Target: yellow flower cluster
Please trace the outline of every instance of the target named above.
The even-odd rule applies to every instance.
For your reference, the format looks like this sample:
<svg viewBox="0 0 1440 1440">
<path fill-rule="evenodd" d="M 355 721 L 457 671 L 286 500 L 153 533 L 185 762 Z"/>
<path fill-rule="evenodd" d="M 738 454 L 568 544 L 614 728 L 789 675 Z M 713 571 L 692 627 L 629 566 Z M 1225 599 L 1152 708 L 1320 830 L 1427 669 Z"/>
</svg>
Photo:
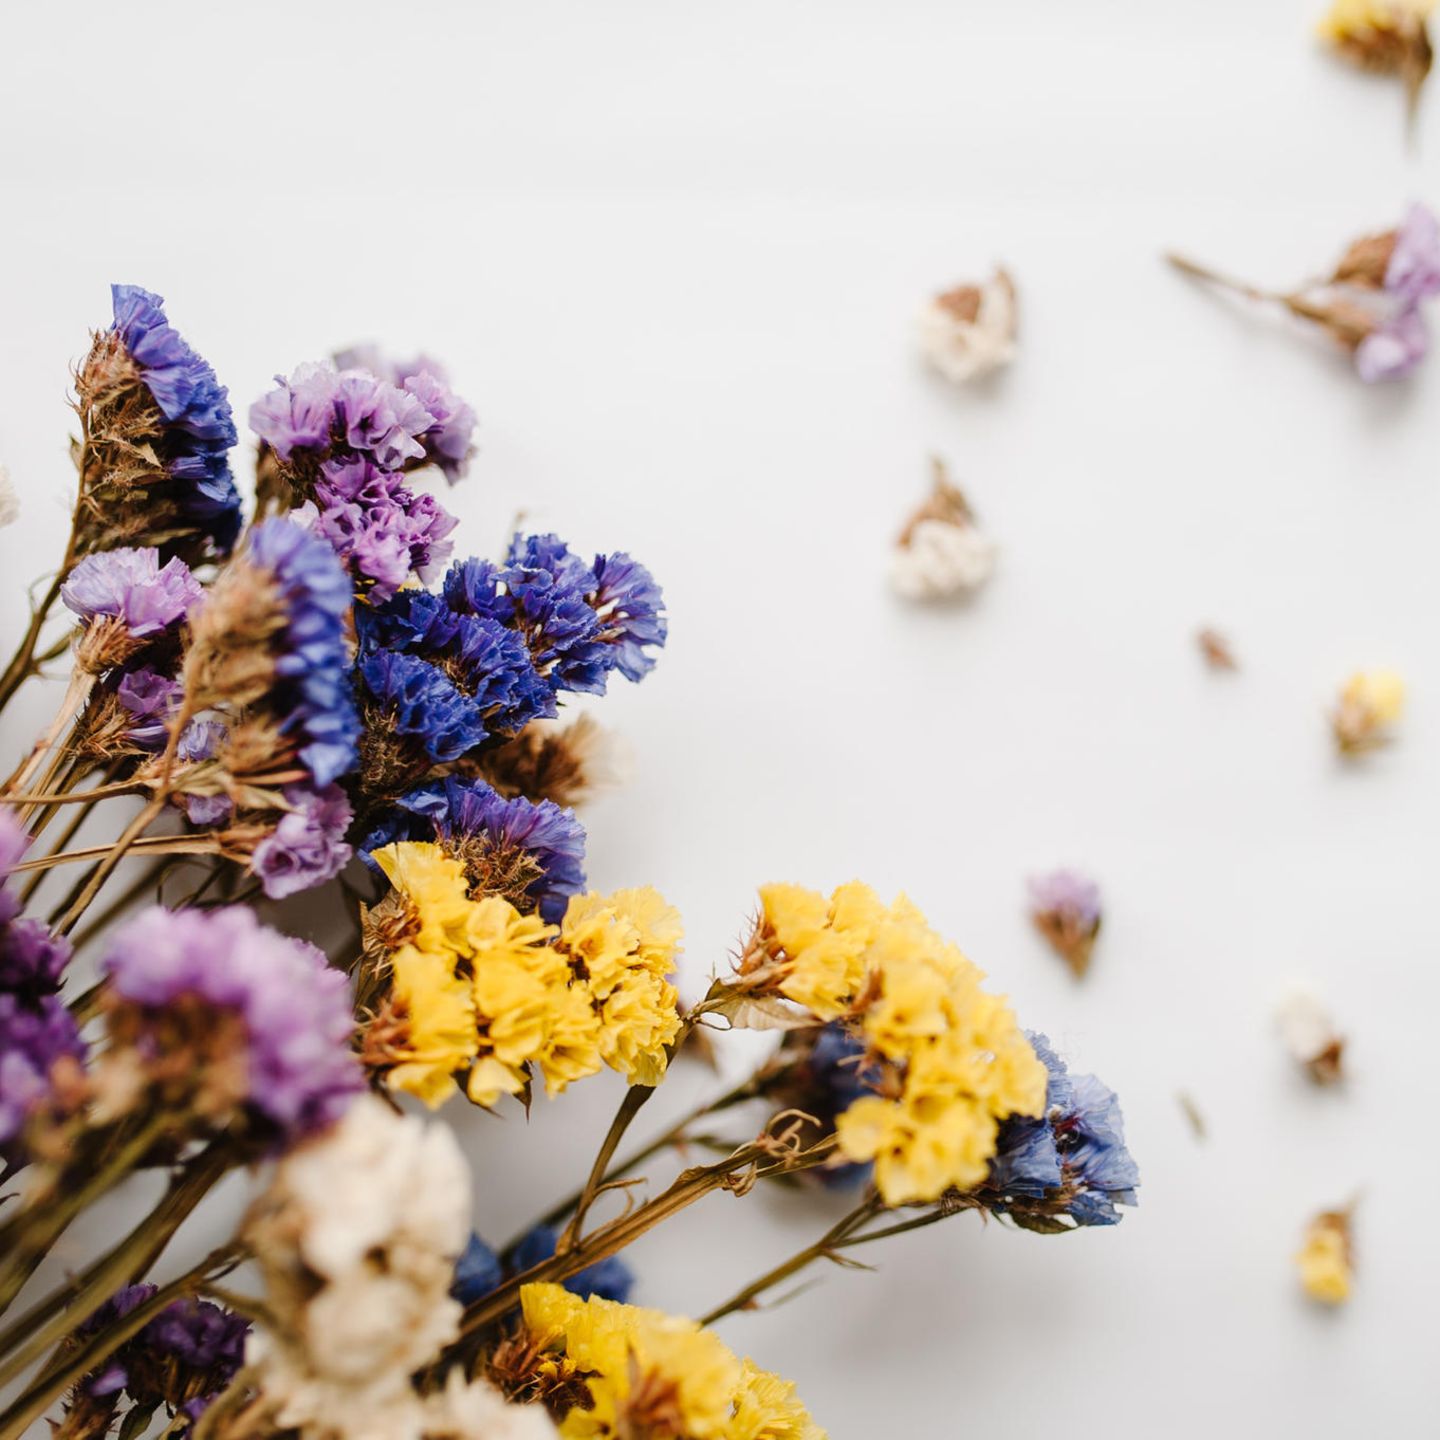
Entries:
<svg viewBox="0 0 1440 1440">
<path fill-rule="evenodd" d="M 407 904 L 406 938 L 391 955 L 393 1001 L 403 1020 L 403 1037 L 387 1050 L 386 1083 L 437 1107 L 457 1091 L 457 1076 L 466 1076 L 466 1093 L 475 1104 L 492 1105 L 503 1095 L 524 1092 L 533 1066 L 552 1095 L 607 1064 L 635 1083 L 656 1084 L 666 1068 L 666 1048 L 678 1034 L 677 992 L 669 981 L 682 934 L 678 914 L 649 888 L 573 898 L 558 930 L 496 896 L 470 898 L 464 865 L 432 843 L 401 842 L 377 851 L 374 858 Z"/>
<path fill-rule="evenodd" d="M 1321 36 L 1335 43 L 1364 42 L 1372 36 L 1400 29 L 1409 22 L 1424 21 L 1433 13 L 1437 0 L 1334 0 L 1330 10 L 1321 22 L 1319 27 Z"/>
<path fill-rule="evenodd" d="M 761 927 L 782 993 L 827 1021 L 848 1014 L 887 1076 L 879 1094 L 862 1097 L 838 1116 L 838 1147 L 851 1161 L 874 1161 L 879 1193 L 890 1205 L 932 1201 L 951 1188 L 968 1189 L 982 1183 L 995 1150 L 1000 1120 L 1009 1115 L 1039 1115 L 1044 1108 L 1047 1074 L 1004 1000 L 982 990 L 983 973 L 928 925 L 923 915 L 904 896 L 887 908 L 867 886 L 851 882 L 829 897 L 786 885 L 763 889 Z"/>
<path fill-rule="evenodd" d="M 590 1408 L 574 1407 L 559 1418 L 561 1440 L 614 1440 L 639 1434 L 688 1440 L 825 1440 L 825 1432 L 812 1421 L 791 1384 L 740 1359 L 712 1333 L 686 1318 L 594 1297 L 583 1300 L 556 1284 L 531 1284 L 520 1291 L 525 1328 L 542 1350 L 539 1375 L 582 1376 L 589 1392 Z"/>
<path fill-rule="evenodd" d="M 1324 1304 L 1339 1305 L 1350 1298 L 1352 1277 L 1348 1218 L 1340 1212 L 1326 1212 L 1317 1217 L 1307 1229 L 1303 1246 L 1296 1259 L 1303 1288 L 1310 1297 Z"/>
</svg>

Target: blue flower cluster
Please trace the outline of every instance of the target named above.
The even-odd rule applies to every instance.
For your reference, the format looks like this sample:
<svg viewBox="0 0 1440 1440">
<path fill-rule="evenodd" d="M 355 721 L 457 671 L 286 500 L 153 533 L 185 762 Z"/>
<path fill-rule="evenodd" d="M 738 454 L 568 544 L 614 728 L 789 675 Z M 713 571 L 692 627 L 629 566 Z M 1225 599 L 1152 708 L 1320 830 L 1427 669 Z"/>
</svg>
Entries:
<svg viewBox="0 0 1440 1440">
<path fill-rule="evenodd" d="M 554 923 L 563 916 L 569 897 L 583 891 L 585 831 L 573 813 L 547 800 L 533 802 L 523 797 L 505 799 L 483 781 L 451 777 L 415 788 L 398 799 L 393 808 L 358 844 L 365 853 L 400 840 L 438 840 L 460 846 L 481 844 L 496 852 L 527 857 L 537 872 L 525 891 L 543 918 Z"/>
<path fill-rule="evenodd" d="M 242 504 L 229 469 L 228 452 L 238 441 L 227 389 L 219 383 L 213 368 L 199 356 L 168 322 L 161 297 L 136 285 L 112 285 L 113 331 L 136 366 L 163 419 L 163 434 L 155 449 L 174 484 L 173 499 L 183 516 L 211 541 L 217 551 L 228 554 L 239 534 Z"/>
<path fill-rule="evenodd" d="M 1045 1036 L 1032 1033 L 1027 1037 L 1049 1072 L 1045 1116 L 1037 1119 L 1015 1117 L 1004 1123 L 986 1189 L 997 1195 L 986 1203 L 997 1213 L 1011 1212 L 1022 1225 L 1031 1216 L 1065 1217 L 1076 1226 L 1115 1224 L 1121 1217 L 1116 1206 L 1137 1204 L 1138 1168 L 1125 1146 L 1122 1115 L 1117 1096 L 1094 1076 L 1071 1076 L 1064 1061 L 1055 1054 Z"/>
<path fill-rule="evenodd" d="M 252 528 L 248 550 L 252 563 L 274 576 L 287 617 L 275 667 L 284 729 L 295 738 L 298 755 L 318 786 L 326 786 L 355 767 L 360 726 L 350 682 L 345 628 L 352 600 L 350 579 L 329 545 L 290 520 L 273 518 Z"/>
<path fill-rule="evenodd" d="M 555 1255 L 559 1233 L 551 1226 L 537 1225 L 502 1257 L 476 1234 L 472 1235 L 456 1267 L 452 1295 L 464 1305 L 473 1304 L 487 1296 L 508 1278 L 526 1271 Z M 562 1282 L 566 1289 L 583 1298 L 596 1297 L 623 1303 L 629 1299 L 635 1278 L 629 1266 L 617 1256 L 611 1256 L 579 1271 Z"/>
</svg>

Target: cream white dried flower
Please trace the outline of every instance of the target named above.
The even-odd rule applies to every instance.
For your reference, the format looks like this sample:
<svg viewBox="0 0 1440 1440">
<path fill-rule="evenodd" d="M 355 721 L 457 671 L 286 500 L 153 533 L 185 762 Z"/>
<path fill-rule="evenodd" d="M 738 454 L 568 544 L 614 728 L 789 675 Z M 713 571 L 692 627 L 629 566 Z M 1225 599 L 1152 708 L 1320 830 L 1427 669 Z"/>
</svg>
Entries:
<svg viewBox="0 0 1440 1440">
<path fill-rule="evenodd" d="M 17 521 L 19 514 L 19 500 L 17 492 L 7 468 L 0 463 L 0 529 Z"/>
<path fill-rule="evenodd" d="M 943 600 L 974 592 L 989 579 L 995 566 L 996 546 L 978 529 L 973 512 L 961 491 L 951 483 L 942 461 L 933 459 L 932 493 L 910 517 L 897 540 L 892 558 L 891 583 L 898 594 L 913 600 Z"/>
<path fill-rule="evenodd" d="M 425 1440 L 553 1440 L 556 1430 L 545 1409 L 539 1404 L 522 1405 L 509 1402 L 493 1384 L 480 1380 L 466 1382 L 457 1370 L 451 1372 L 444 1389 L 425 1399 Z"/>
<path fill-rule="evenodd" d="M 918 339 L 924 358 L 951 383 L 963 384 L 1005 366 L 1014 358 L 1018 328 L 1018 302 L 1013 280 L 1003 268 L 998 268 L 983 285 L 963 284 L 934 296 L 918 317 Z"/>
<path fill-rule="evenodd" d="M 1295 986 L 1284 996 L 1276 1012 L 1276 1022 L 1287 1050 L 1315 1083 L 1323 1085 L 1335 1084 L 1343 1078 L 1344 1039 L 1338 1032 L 1330 1014 L 1317 996 L 1306 988 Z"/>
<path fill-rule="evenodd" d="M 469 1176 L 457 1144 L 449 1129 L 397 1114 L 376 1097 L 356 1101 L 335 1129 L 288 1154 L 247 1220 L 246 1234 L 259 1261 L 272 1323 L 256 1329 L 246 1353 L 265 1401 L 282 1427 L 298 1429 L 309 1440 L 333 1436 L 354 1440 L 419 1434 L 410 1375 L 432 1361 L 457 1334 L 461 1307 L 449 1294 L 456 1260 L 469 1235 Z"/>
</svg>

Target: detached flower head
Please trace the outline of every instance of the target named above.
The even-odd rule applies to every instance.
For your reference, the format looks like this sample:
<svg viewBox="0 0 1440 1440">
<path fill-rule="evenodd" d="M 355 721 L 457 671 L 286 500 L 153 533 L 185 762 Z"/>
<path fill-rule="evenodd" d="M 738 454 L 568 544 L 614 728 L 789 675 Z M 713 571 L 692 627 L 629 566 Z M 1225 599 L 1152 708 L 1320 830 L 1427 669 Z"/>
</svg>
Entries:
<svg viewBox="0 0 1440 1440">
<path fill-rule="evenodd" d="M 20 508 L 18 493 L 7 467 L 0 463 L 0 528 L 4 528 L 14 523 L 19 516 Z"/>
<path fill-rule="evenodd" d="M 1002 368 L 1014 358 L 1018 325 L 1018 310 L 1015 284 L 1006 270 L 998 268 L 984 284 L 964 284 L 936 295 L 921 313 L 918 322 L 918 337 L 922 355 L 945 379 L 960 385 Z"/>
<path fill-rule="evenodd" d="M 1434 56 L 1426 22 L 1435 8 L 1434 0 L 1332 0 L 1332 6 L 1319 27 L 1320 34 L 1343 59 L 1369 72 L 1399 77 L 1403 81 L 1412 122 Z"/>
<path fill-rule="evenodd" d="M 1276 1018 L 1283 1042 L 1292 1057 L 1317 1085 L 1334 1085 L 1343 1079 L 1344 1038 L 1338 1032 L 1331 1016 L 1319 999 L 1310 991 L 1297 987 L 1286 996 L 1277 1010 Z"/>
<path fill-rule="evenodd" d="M 1332 730 L 1340 755 L 1350 757 L 1361 755 L 1389 743 L 1393 737 L 1392 728 L 1404 711 L 1405 686 L 1400 676 L 1392 670 L 1356 671 L 1346 683 L 1331 717 Z"/>
<path fill-rule="evenodd" d="M 172 1105 L 188 1107 L 204 1124 L 219 1127 L 240 1119 L 268 1142 L 288 1143 L 330 1125 L 345 1112 L 363 1081 L 349 1046 L 353 1028 L 347 980 L 314 946 L 261 926 L 252 911 L 241 907 L 171 912 L 155 906 L 114 931 L 101 967 L 107 986 L 108 1060 L 134 1073 Z"/>
<path fill-rule="evenodd" d="M 1029 879 L 1030 914 L 1036 927 L 1060 957 L 1065 960 L 1077 978 L 1082 978 L 1088 970 L 1102 921 L 1100 893 L 1097 884 L 1075 871 L 1062 869 Z"/>
<path fill-rule="evenodd" d="M 995 564 L 995 547 L 980 531 L 963 493 L 949 481 L 943 462 L 934 461 L 932 494 L 913 512 L 897 540 L 891 564 L 891 582 L 897 592 L 908 599 L 925 600 L 949 599 L 976 591 L 989 579 Z"/>
<path fill-rule="evenodd" d="M 1351 1213 L 1347 1210 L 1321 1212 L 1312 1220 L 1305 1233 L 1303 1245 L 1295 1258 L 1302 1286 L 1309 1297 L 1319 1303 L 1335 1306 L 1350 1299 L 1354 1270 Z"/>
</svg>

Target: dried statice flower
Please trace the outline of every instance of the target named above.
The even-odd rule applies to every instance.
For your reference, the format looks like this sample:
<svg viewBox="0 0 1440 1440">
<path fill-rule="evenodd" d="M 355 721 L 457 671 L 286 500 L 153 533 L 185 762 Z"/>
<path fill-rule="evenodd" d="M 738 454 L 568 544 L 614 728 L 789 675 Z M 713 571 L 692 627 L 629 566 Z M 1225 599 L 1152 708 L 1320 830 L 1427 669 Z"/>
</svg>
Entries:
<svg viewBox="0 0 1440 1440">
<path fill-rule="evenodd" d="M 363 1081 L 350 1047 L 353 1026 L 347 979 L 313 946 L 260 925 L 252 910 L 241 907 L 172 911 L 153 906 L 112 932 L 101 967 L 106 983 L 105 1014 L 110 1046 L 100 1063 L 99 1089 L 136 1099 L 147 1091 L 175 1110 L 186 1110 L 207 1128 L 239 1125 L 267 1145 L 291 1143 L 332 1124 L 348 1109 Z"/>
<path fill-rule="evenodd" d="M 1429 351 L 1429 334 L 1421 303 L 1440 294 L 1440 223 L 1425 206 L 1412 205 L 1399 228 L 1355 241 L 1330 276 L 1289 291 L 1272 291 L 1239 282 L 1173 253 L 1166 258 L 1181 272 L 1249 299 L 1279 305 L 1292 315 L 1319 328 L 1352 357 L 1357 373 L 1367 382 L 1402 379 L 1412 373 Z"/>
<path fill-rule="evenodd" d="M 249 1323 L 241 1316 L 209 1301 L 189 1297 L 171 1303 L 114 1352 L 102 1366 L 76 1383 L 66 1412 L 113 1410 L 123 1394 L 142 1413 L 164 1405 L 167 1413 L 193 1422 L 241 1369 Z M 77 1340 L 99 1334 L 156 1294 L 154 1284 L 142 1283 L 125 1287 L 104 1304 L 76 1332 Z"/>
<path fill-rule="evenodd" d="M 1030 879 L 1028 885 L 1031 917 L 1036 927 L 1077 978 L 1083 978 L 1089 967 L 1102 919 L 1100 891 L 1093 881 L 1073 870 L 1060 869 Z"/>
<path fill-rule="evenodd" d="M 1238 670 L 1238 663 L 1227 637 L 1216 629 L 1206 626 L 1197 633 L 1196 640 L 1202 656 L 1209 667 L 1213 670 L 1231 672 Z"/>
<path fill-rule="evenodd" d="M 1284 997 L 1276 1012 L 1276 1021 L 1285 1047 L 1311 1080 L 1320 1085 L 1334 1085 L 1343 1079 L 1344 1038 L 1339 1034 L 1329 1013 L 1316 995 L 1307 989 L 1295 987 Z"/>
<path fill-rule="evenodd" d="M 446 778 L 402 795 L 391 810 L 357 844 L 361 852 L 370 852 L 400 840 L 438 841 L 443 849 L 463 861 L 475 894 L 501 895 L 523 910 L 537 910 L 546 921 L 559 921 L 571 897 L 583 892 L 585 831 L 573 814 L 548 801 L 532 802 L 521 797 L 505 799 L 484 782 Z"/>
<path fill-rule="evenodd" d="M 431 460 L 442 470 L 451 485 L 463 477 L 474 453 L 473 436 L 477 421 L 475 410 L 450 389 L 448 373 L 439 362 L 422 355 L 408 361 L 389 361 L 376 347 L 366 345 L 337 353 L 333 359 L 340 370 L 363 370 L 404 390 L 421 402 L 434 419 L 433 427 L 421 436 Z"/>
<path fill-rule="evenodd" d="M 611 1256 L 577 1272 L 563 1282 L 564 1288 L 582 1299 L 597 1296 L 608 1301 L 623 1302 L 628 1300 L 635 1281 L 634 1272 L 619 1256 Z M 526 1234 L 507 1257 L 511 1271 L 520 1273 L 555 1255 L 559 1237 L 558 1232 L 550 1226 L 538 1225 Z"/>
<path fill-rule="evenodd" d="M 1124 1143 L 1123 1116 L 1116 1095 L 1094 1076 L 1072 1076 L 1045 1036 L 1029 1032 L 1028 1039 L 1049 1072 L 1044 1116 L 1037 1119 L 1015 1116 L 1003 1122 L 990 1176 L 982 1189 L 983 1203 L 995 1213 L 1008 1213 L 1021 1227 L 1041 1230 L 1115 1224 L 1122 1218 L 1116 1206 L 1136 1206 L 1139 1170 Z"/>
<path fill-rule="evenodd" d="M 1331 727 L 1338 751 L 1342 756 L 1353 758 L 1388 744 L 1393 739 L 1392 728 L 1403 712 L 1405 700 L 1405 683 L 1395 671 L 1382 669 L 1356 672 L 1349 678 L 1331 715 Z"/>
<path fill-rule="evenodd" d="M 1341 1305 L 1350 1298 L 1354 1273 L 1352 1207 L 1318 1213 L 1306 1228 L 1302 1246 L 1295 1259 L 1303 1289 L 1311 1299 L 1329 1306 Z"/>
<path fill-rule="evenodd" d="M 990 578 L 995 564 L 995 546 L 979 529 L 973 512 L 962 492 L 950 481 L 944 463 L 935 458 L 931 493 L 909 518 L 896 541 L 891 564 L 891 583 L 899 594 L 912 600 L 946 600 L 975 592 Z"/>
<path fill-rule="evenodd" d="M 472 1393 L 456 1378 L 443 1396 L 422 1400 L 411 1381 L 457 1334 L 462 1305 L 450 1295 L 456 1264 L 469 1235 L 470 1178 L 452 1132 L 442 1126 L 426 1126 L 367 1096 L 329 1134 L 291 1152 L 281 1163 L 268 1190 L 253 1208 L 244 1229 L 258 1259 L 265 1286 L 267 1320 L 253 1335 L 247 1353 L 262 1409 L 275 1429 L 296 1431 L 306 1440 L 384 1435 L 407 1437 L 469 1436 L 466 1415 L 483 1411 L 493 1392 Z M 496 1434 L 506 1435 L 505 1413 L 496 1408 Z"/>
<path fill-rule="evenodd" d="M 1435 7 L 1435 0 L 1332 0 L 1331 7 L 1319 26 L 1319 34 L 1343 59 L 1367 72 L 1400 78 L 1405 90 L 1409 121 L 1413 125 L 1423 87 L 1433 64 L 1433 52 L 1427 22 Z"/>
<path fill-rule="evenodd" d="M 207 362 L 197 355 L 167 321 L 162 298 L 134 285 L 113 285 L 114 324 L 95 336 L 89 355 L 77 373 L 77 409 L 82 421 L 82 439 L 77 449 L 81 493 L 76 515 L 76 553 L 149 542 L 194 557 L 230 551 L 240 529 L 240 499 L 229 470 L 228 452 L 238 440 L 226 391 Z"/>
<path fill-rule="evenodd" d="M 97 674 L 131 659 L 146 643 L 187 619 L 202 600 L 204 591 L 184 561 L 175 556 L 162 566 L 158 549 L 122 547 L 82 557 L 59 590 L 62 602 L 80 619 L 82 632 L 76 647 L 77 664 L 83 669 Z"/>
<path fill-rule="evenodd" d="M 0 1157 L 10 1169 L 22 1165 L 26 1158 L 25 1131 L 32 1116 L 52 1101 L 63 1066 L 75 1071 L 85 1056 L 85 1047 L 71 1013 L 56 994 L 28 996 L 0 992 Z"/>
<path fill-rule="evenodd" d="M 574 808 L 624 783 L 631 769 L 631 756 L 619 737 L 585 713 L 568 722 L 535 720 L 513 739 L 481 753 L 475 763 L 479 776 L 505 797 L 521 796 L 532 801 L 548 800 L 564 808 Z"/>
<path fill-rule="evenodd" d="M 0 464 L 0 528 L 4 528 L 12 524 L 18 519 L 20 511 L 19 496 L 8 469 L 5 465 Z"/>
<path fill-rule="evenodd" d="M 337 875 L 353 855 L 351 847 L 343 841 L 354 815 L 349 800 L 338 784 L 315 790 L 299 786 L 287 786 L 282 795 L 291 808 L 284 812 L 272 831 L 255 846 L 249 868 L 261 881 L 266 895 L 275 900 L 316 886 Z"/>
<path fill-rule="evenodd" d="M 918 317 L 918 340 L 923 357 L 945 378 L 958 386 L 1002 368 L 1014 358 L 1018 328 L 1018 309 L 1015 285 L 1007 271 L 999 267 L 984 284 L 963 284 L 934 296 Z"/>
</svg>

